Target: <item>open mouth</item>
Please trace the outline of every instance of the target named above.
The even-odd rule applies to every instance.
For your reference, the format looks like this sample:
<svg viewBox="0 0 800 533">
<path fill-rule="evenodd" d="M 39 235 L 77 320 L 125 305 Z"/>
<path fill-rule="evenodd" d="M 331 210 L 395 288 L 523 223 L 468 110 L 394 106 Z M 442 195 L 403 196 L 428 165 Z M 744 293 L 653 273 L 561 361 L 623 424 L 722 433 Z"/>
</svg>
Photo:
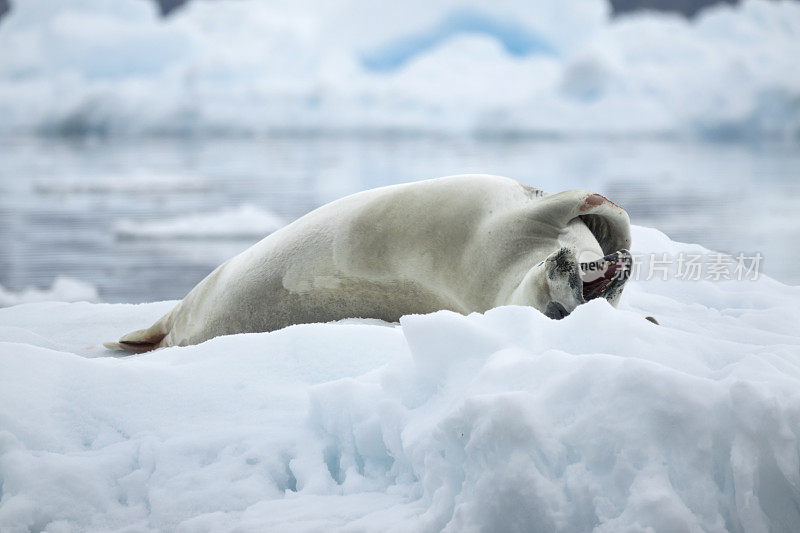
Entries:
<svg viewBox="0 0 800 533">
<path fill-rule="evenodd" d="M 595 261 L 580 263 L 582 283 L 582 294 L 585 302 L 600 297 L 611 297 L 617 289 L 621 287 L 630 275 L 632 267 L 632 256 L 627 250 L 620 250 Z"/>
</svg>

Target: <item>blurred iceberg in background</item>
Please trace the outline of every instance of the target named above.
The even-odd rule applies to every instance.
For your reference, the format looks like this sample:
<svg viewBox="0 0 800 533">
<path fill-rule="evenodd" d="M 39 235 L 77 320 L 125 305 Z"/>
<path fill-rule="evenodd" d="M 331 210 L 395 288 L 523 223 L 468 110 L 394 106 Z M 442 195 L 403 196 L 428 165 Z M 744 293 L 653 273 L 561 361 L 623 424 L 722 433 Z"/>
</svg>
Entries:
<svg viewBox="0 0 800 533">
<path fill-rule="evenodd" d="M 274 213 L 255 206 L 246 204 L 232 209 L 227 209 L 209 214 L 201 214 L 185 215 L 164 221 L 146 222 L 124 219 L 117 222 L 112 228 L 118 239 L 160 239 L 164 240 L 177 239 L 189 240 L 198 239 L 249 239 L 258 240 L 284 226 L 287 223 Z"/>
<path fill-rule="evenodd" d="M 16 3 L 0 25 L 0 133 L 127 135 L 209 135 L 417 133 L 566 137 L 643 135 L 716 139 L 788 139 L 800 136 L 800 2 L 748 0 L 737 6 L 720 5 L 704 10 L 691 22 L 678 15 L 639 13 L 611 20 L 611 8 L 605 0 L 472 2 L 467 0 L 413 1 L 398 3 L 300 1 L 296 2 L 192 1 L 163 20 L 154 4 L 137 0 L 28 0 Z"/>
<path fill-rule="evenodd" d="M 22 291 L 16 292 L 7 290 L 4 286 L 0 284 L 0 308 L 27 303 L 54 301 L 72 302 L 83 301 L 93 302 L 98 301 L 99 297 L 96 287 L 86 282 L 68 277 L 59 276 L 54 279 L 50 288 L 46 289 L 39 289 L 35 287 L 28 287 Z"/>
</svg>

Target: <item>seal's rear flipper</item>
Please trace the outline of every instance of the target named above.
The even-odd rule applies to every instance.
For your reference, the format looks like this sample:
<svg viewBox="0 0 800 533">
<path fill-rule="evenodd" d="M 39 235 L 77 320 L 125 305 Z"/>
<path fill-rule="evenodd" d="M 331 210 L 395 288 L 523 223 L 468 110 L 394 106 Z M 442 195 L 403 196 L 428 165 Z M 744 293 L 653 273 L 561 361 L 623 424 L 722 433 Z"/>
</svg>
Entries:
<svg viewBox="0 0 800 533">
<path fill-rule="evenodd" d="M 102 344 L 108 349 L 125 351 L 135 353 L 144 353 L 164 346 L 161 341 L 166 337 L 168 330 L 167 325 L 170 314 L 163 317 L 149 328 L 135 331 L 127 334 L 121 337 L 118 342 L 107 342 Z"/>
<path fill-rule="evenodd" d="M 159 347 L 157 344 L 152 344 L 148 343 L 144 344 L 140 344 L 116 342 L 104 342 L 103 346 L 109 350 L 122 351 L 133 353 L 142 353 L 154 350 Z"/>
</svg>

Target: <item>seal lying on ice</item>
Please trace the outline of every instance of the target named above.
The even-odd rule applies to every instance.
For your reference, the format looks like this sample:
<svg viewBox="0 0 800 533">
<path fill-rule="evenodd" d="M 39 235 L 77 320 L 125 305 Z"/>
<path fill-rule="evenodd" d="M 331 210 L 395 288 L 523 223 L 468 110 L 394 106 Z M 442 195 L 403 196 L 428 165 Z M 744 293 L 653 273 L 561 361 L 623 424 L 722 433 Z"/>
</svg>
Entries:
<svg viewBox="0 0 800 533">
<path fill-rule="evenodd" d="M 624 210 L 599 194 L 575 190 L 551 195 L 508 178 L 485 175 L 461 175 L 385 187 L 358 193 L 322 206 L 272 234 L 212 271 L 170 312 L 150 327 L 124 335 L 117 343 L 105 343 L 108 348 L 140 352 L 168 346 L 196 344 L 220 335 L 274 330 L 293 324 L 331 321 L 350 317 L 375 318 L 392 322 L 407 314 L 422 314 L 444 309 L 466 314 L 508 304 L 529 305 L 558 320 L 589 299 L 604 297 L 616 306 L 631 268 L 629 218 Z"/>
</svg>

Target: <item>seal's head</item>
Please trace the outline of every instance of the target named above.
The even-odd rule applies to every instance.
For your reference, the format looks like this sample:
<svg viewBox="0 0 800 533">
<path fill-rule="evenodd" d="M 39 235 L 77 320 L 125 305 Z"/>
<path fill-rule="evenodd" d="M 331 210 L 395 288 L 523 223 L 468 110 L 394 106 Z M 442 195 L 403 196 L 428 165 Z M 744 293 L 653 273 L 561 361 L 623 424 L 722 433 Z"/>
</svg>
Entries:
<svg viewBox="0 0 800 533">
<path fill-rule="evenodd" d="M 562 319 L 579 305 L 593 299 L 604 298 L 616 307 L 632 269 L 632 257 L 629 251 L 631 241 L 629 219 L 624 210 L 601 195 L 584 191 L 568 191 L 550 196 L 544 196 L 530 216 L 536 221 L 535 228 L 545 250 L 550 249 L 550 254 L 528 272 L 512 298 L 513 303 L 532 305 L 552 319 Z"/>
</svg>

